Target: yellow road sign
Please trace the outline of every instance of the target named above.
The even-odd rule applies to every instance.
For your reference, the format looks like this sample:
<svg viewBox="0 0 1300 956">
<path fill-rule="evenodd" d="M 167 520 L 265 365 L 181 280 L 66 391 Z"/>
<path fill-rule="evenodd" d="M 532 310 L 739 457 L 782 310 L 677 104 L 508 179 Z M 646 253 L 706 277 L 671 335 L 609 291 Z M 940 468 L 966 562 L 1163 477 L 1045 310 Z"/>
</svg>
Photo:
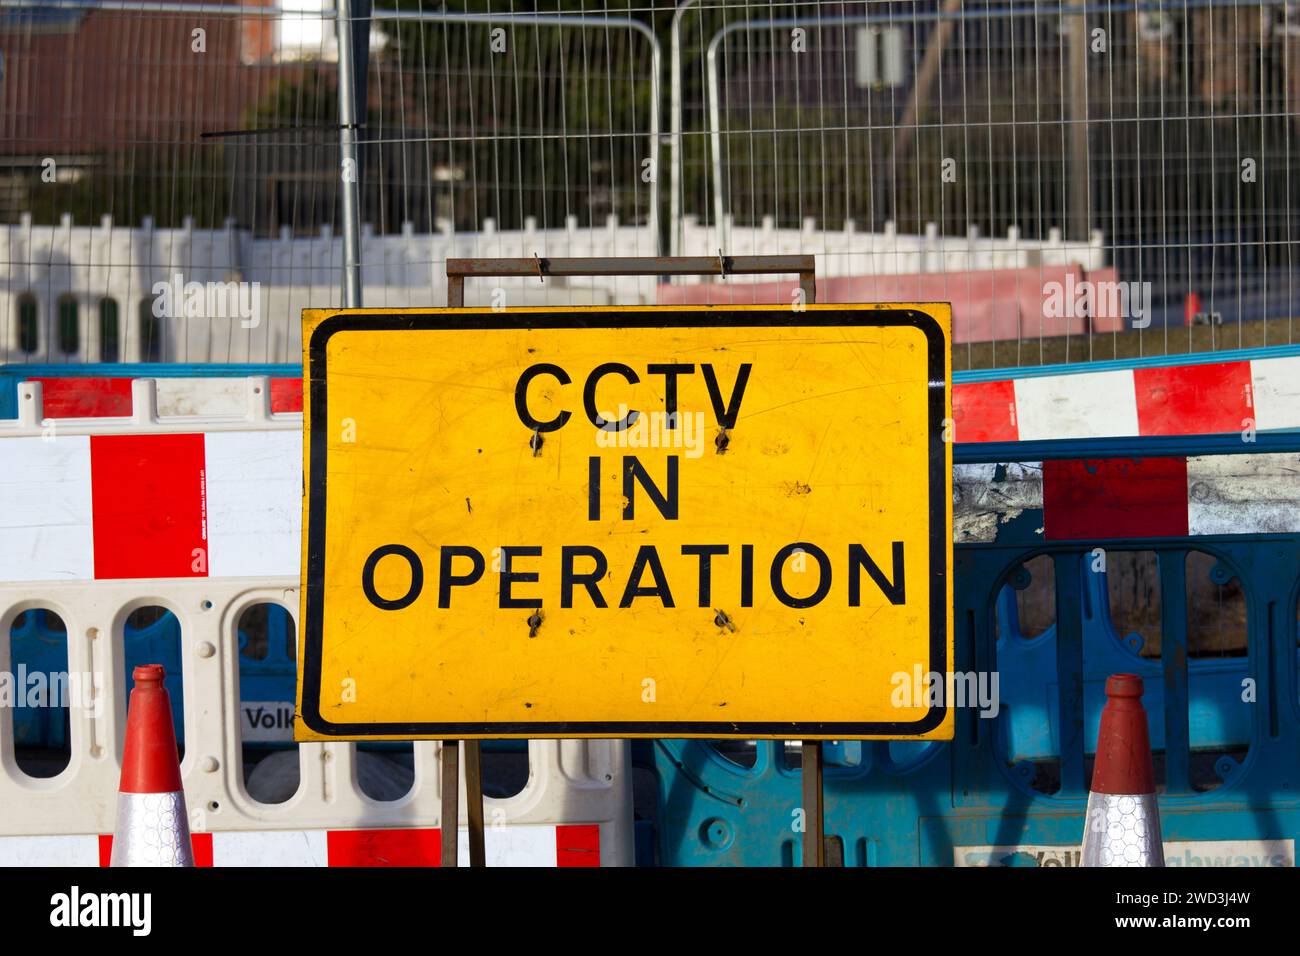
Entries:
<svg viewBox="0 0 1300 956">
<path fill-rule="evenodd" d="M 309 311 L 305 314 L 305 442 L 304 571 L 297 739 L 638 736 L 773 738 L 950 738 L 952 713 L 910 692 L 916 673 L 945 675 L 951 663 L 951 451 L 944 428 L 950 414 L 947 304 L 885 306 L 582 308 L 513 310 Z"/>
</svg>

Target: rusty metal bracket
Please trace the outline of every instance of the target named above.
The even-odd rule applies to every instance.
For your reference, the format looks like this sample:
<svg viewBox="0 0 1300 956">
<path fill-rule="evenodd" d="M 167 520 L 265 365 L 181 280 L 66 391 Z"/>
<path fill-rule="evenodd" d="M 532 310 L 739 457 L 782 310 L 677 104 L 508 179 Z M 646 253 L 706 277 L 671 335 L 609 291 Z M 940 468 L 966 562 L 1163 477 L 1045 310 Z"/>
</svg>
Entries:
<svg viewBox="0 0 1300 956">
<path fill-rule="evenodd" d="M 816 299 L 814 255 L 723 256 L 720 252 L 718 256 L 551 258 L 535 256 L 528 258 L 455 258 L 446 260 L 446 274 L 448 278 L 448 308 L 464 308 L 464 281 L 471 277 L 536 277 L 713 276 L 798 274 L 805 303 L 814 303 Z"/>
</svg>

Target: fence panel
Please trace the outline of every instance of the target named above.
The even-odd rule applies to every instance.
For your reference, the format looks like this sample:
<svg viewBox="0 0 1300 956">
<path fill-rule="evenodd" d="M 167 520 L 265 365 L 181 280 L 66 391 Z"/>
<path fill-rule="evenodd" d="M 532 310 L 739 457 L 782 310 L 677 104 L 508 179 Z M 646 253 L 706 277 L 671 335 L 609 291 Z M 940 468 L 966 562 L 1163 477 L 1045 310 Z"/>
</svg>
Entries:
<svg viewBox="0 0 1300 956">
<path fill-rule="evenodd" d="M 1296 6 L 1219 0 L 1142 4 L 895 0 L 886 3 L 780 4 L 683 4 L 674 23 L 674 210 L 674 241 L 686 249 L 690 214 L 708 222 L 714 248 L 780 239 L 827 259 L 823 274 L 873 276 L 926 272 L 910 263 L 911 238 L 932 234 L 955 246 L 1013 234 L 1027 246 L 1056 239 L 1081 266 L 1099 241 L 1114 275 L 1089 277 L 1118 290 L 1045 290 L 1055 275 L 1019 279 L 1045 291 L 1026 318 L 965 335 L 958 319 L 955 366 L 1019 365 L 1292 342 L 1295 305 L 1297 128 L 1294 117 Z M 993 289 L 993 273 L 949 274 L 943 300 L 969 299 L 985 288 L 986 310 L 1016 313 L 1026 308 L 1016 293 Z M 1074 303 L 1085 320 L 1099 314 L 1082 296 L 1102 293 L 1127 295 L 1122 325 L 1065 327 L 1049 322 Z M 852 250 L 836 239 L 847 230 L 860 236 Z M 887 263 L 887 249 L 896 243 L 898 263 Z"/>
</svg>

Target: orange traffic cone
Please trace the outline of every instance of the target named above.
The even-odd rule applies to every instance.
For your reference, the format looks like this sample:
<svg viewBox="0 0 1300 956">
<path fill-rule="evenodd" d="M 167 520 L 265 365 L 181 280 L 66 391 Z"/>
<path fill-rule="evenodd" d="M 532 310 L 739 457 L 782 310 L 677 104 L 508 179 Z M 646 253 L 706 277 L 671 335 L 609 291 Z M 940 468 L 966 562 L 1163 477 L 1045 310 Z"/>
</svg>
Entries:
<svg viewBox="0 0 1300 956">
<path fill-rule="evenodd" d="M 109 866 L 194 866 L 193 853 L 180 774 L 176 740 L 168 695 L 163 685 L 164 669 L 160 664 L 135 667 L 133 674 L 135 685 L 129 699 L 124 757 L 118 799 L 117 819 Z"/>
<path fill-rule="evenodd" d="M 1164 867 L 1163 851 L 1146 714 L 1140 700 L 1144 690 L 1142 679 L 1129 673 L 1110 676 L 1106 684 L 1107 701 L 1102 712 L 1092 784 L 1087 806 L 1081 865 L 1087 867 Z"/>
</svg>

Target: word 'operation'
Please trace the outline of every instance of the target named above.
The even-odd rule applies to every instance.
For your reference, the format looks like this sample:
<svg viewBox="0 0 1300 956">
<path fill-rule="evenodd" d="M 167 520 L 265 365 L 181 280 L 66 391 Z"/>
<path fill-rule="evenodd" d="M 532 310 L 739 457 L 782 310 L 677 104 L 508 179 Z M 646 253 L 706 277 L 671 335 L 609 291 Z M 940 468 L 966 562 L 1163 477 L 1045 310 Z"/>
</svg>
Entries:
<svg viewBox="0 0 1300 956">
<path fill-rule="evenodd" d="M 540 583 L 542 560 L 521 568 L 519 558 L 549 559 L 559 578 L 560 608 L 572 608 L 579 588 L 594 608 L 607 608 L 617 591 L 617 608 L 629 608 L 636 599 L 656 599 L 665 607 L 676 607 L 679 596 L 690 595 L 699 608 L 738 599 L 740 607 L 754 607 L 756 561 L 754 544 L 742 544 L 735 550 L 724 544 L 681 545 L 680 554 L 697 560 L 697 572 L 691 579 L 670 582 L 657 546 L 641 545 L 622 586 L 606 593 L 600 583 L 610 571 L 606 554 L 592 545 L 566 545 L 554 550 L 536 546 L 514 546 L 497 548 L 500 564 L 496 585 L 498 608 L 536 609 L 544 606 L 542 597 L 516 593 L 517 586 Z M 810 608 L 826 600 L 835 577 L 831 557 L 821 548 L 809 542 L 793 542 L 777 550 L 761 569 L 773 597 L 788 608 Z M 414 550 L 402 544 L 390 544 L 374 549 L 362 570 L 362 586 L 368 600 L 379 609 L 396 611 L 412 605 L 425 590 L 425 562 Z M 847 549 L 847 602 L 850 607 L 862 606 L 863 571 L 891 604 L 905 603 L 904 542 L 892 542 L 891 573 L 888 577 L 862 544 L 850 544 Z M 445 545 L 437 549 L 437 607 L 450 609 L 455 589 L 476 586 L 484 578 L 489 558 L 473 546 Z M 405 594 L 385 597 L 377 592 L 375 577 L 380 560 L 390 557 L 408 564 L 410 582 Z M 810 565 L 815 586 L 802 595 L 791 594 L 784 579 L 787 563 L 801 558 Z M 713 587 L 715 570 L 727 560 L 739 562 L 739 593 L 719 596 Z"/>
</svg>

